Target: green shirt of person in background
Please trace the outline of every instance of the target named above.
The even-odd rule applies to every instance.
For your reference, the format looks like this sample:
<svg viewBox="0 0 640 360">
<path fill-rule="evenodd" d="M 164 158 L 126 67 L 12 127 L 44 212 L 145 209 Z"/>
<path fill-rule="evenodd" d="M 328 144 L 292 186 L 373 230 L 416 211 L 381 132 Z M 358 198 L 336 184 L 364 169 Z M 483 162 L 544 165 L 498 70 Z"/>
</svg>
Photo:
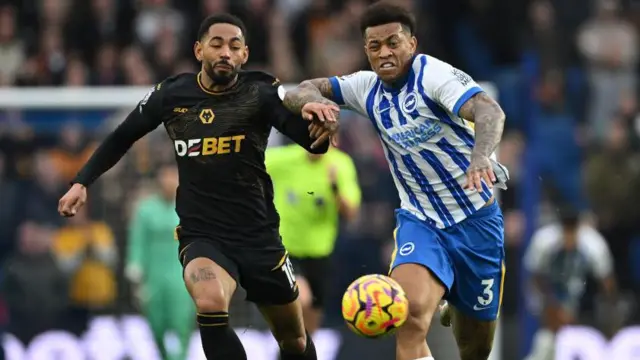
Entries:
<svg viewBox="0 0 640 360">
<path fill-rule="evenodd" d="M 283 242 L 290 255 L 293 264 L 304 312 L 305 327 L 312 333 L 320 326 L 327 284 L 330 280 L 330 258 L 338 235 L 340 218 L 349 221 L 358 216 L 361 199 L 361 192 L 354 163 L 349 155 L 335 148 L 330 148 L 325 155 L 310 154 L 297 145 L 268 148 L 266 155 L 266 166 L 274 187 L 274 202 L 280 217 L 280 231 Z"/>
<path fill-rule="evenodd" d="M 129 226 L 129 233 L 126 272 L 127 277 L 134 284 L 141 309 L 149 323 L 162 358 L 170 360 L 185 360 L 191 335 L 195 328 L 194 315 L 195 308 L 182 280 L 182 267 L 178 259 L 178 243 L 174 238 L 174 231 L 179 222 L 175 209 L 175 197 L 178 180 L 177 168 L 173 165 L 166 165 L 159 169 L 157 180 L 159 191 L 143 199 L 138 203 Z M 177 336 L 178 342 L 170 342 L 165 345 L 165 336 L 168 332 Z"/>
</svg>

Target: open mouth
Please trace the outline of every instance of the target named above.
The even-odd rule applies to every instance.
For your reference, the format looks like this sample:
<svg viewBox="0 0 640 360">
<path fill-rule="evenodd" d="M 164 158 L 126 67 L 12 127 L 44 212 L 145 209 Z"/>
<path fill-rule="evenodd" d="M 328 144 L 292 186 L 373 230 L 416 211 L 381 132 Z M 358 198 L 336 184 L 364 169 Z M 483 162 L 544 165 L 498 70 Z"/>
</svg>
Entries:
<svg viewBox="0 0 640 360">
<path fill-rule="evenodd" d="M 394 64 L 390 62 L 385 62 L 380 65 L 381 70 L 382 69 L 390 69 L 395 68 L 395 64 Z"/>
</svg>

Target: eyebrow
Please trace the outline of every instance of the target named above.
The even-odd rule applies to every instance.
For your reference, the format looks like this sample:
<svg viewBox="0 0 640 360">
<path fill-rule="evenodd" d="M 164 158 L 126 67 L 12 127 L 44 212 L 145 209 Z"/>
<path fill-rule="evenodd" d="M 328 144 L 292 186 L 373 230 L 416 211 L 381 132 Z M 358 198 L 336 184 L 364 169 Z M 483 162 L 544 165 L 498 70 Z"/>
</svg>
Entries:
<svg viewBox="0 0 640 360">
<path fill-rule="evenodd" d="M 400 32 L 398 33 L 396 33 L 392 34 L 381 40 L 375 39 L 366 41 L 368 42 L 366 43 L 376 43 L 383 42 L 387 41 L 395 36 L 398 37 L 399 37 Z"/>
<path fill-rule="evenodd" d="M 218 41 L 224 41 L 224 38 L 220 36 L 214 36 L 209 40 L 210 42 L 215 40 Z M 242 37 L 240 36 L 233 36 L 229 41 L 229 42 L 238 41 L 242 41 Z"/>
</svg>

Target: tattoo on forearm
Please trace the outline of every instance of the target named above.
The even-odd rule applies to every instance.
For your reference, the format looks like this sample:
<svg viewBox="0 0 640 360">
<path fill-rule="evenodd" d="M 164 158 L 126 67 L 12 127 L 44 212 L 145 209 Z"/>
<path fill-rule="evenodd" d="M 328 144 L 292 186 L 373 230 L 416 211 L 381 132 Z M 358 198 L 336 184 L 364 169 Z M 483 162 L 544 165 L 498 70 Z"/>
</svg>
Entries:
<svg viewBox="0 0 640 360">
<path fill-rule="evenodd" d="M 475 122 L 475 144 L 473 152 L 480 155 L 489 156 L 495 151 L 500 141 L 503 131 L 505 119 L 505 115 L 500 106 L 490 97 L 486 93 L 482 92 L 477 94 L 467 101 L 461 108 L 459 113 L 462 118 Z"/>
<path fill-rule="evenodd" d="M 323 103 L 330 100 L 326 99 L 332 97 L 332 90 L 330 82 L 328 78 L 319 78 L 315 79 L 304 81 L 294 89 L 287 92 L 283 101 L 283 104 L 291 111 L 295 113 L 299 113 L 304 105 L 310 102 L 319 102 Z"/>
<path fill-rule="evenodd" d="M 191 282 L 194 284 L 201 281 L 206 281 L 216 279 L 216 277 L 215 273 L 211 267 L 205 267 L 203 268 L 199 268 L 195 271 L 191 272 L 190 277 Z"/>
</svg>

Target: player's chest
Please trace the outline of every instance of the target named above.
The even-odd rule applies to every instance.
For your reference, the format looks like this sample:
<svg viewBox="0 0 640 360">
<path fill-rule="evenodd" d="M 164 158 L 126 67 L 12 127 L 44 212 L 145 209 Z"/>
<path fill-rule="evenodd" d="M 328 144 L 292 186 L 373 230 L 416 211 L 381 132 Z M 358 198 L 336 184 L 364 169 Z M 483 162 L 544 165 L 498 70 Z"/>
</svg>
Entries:
<svg viewBox="0 0 640 360">
<path fill-rule="evenodd" d="M 404 91 L 396 94 L 384 93 L 379 95 L 373 106 L 373 120 L 383 141 L 407 150 L 421 147 L 426 143 L 438 138 L 445 130 L 441 121 L 433 111 L 445 111 L 430 103 L 428 99 L 420 96 L 415 92 L 408 92 Z M 437 108 L 433 110 L 430 105 Z"/>
<path fill-rule="evenodd" d="M 185 99 L 176 102 L 169 110 L 164 121 L 167 132 L 174 143 L 176 154 L 181 157 L 185 156 L 190 157 L 196 156 L 223 155 L 241 152 L 243 148 L 255 144 L 247 144 L 251 142 L 260 143 L 267 140 L 269 130 L 260 114 L 260 108 L 257 97 L 230 96 L 228 97 L 210 97 L 193 100 Z"/>
</svg>

